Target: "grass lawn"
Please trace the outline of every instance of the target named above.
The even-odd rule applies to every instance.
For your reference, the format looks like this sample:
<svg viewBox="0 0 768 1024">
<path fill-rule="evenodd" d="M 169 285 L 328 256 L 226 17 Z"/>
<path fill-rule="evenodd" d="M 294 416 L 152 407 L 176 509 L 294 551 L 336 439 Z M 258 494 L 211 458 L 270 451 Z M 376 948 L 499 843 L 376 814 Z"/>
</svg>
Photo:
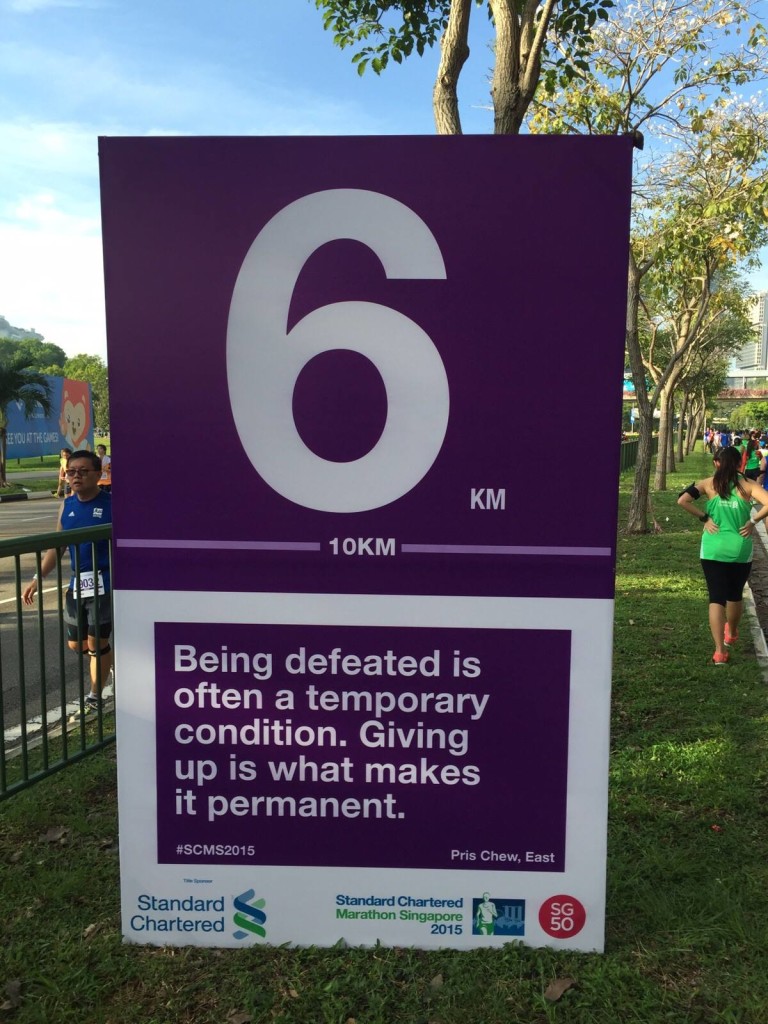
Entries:
<svg viewBox="0 0 768 1024">
<path fill-rule="evenodd" d="M 2 488 L 0 494 L 4 497 L 16 494 L 22 494 L 26 492 L 46 492 L 50 494 L 55 488 L 56 484 L 56 479 L 50 476 L 49 478 L 24 480 L 23 483 L 17 481 L 11 481 L 7 487 Z"/>
<path fill-rule="evenodd" d="M 619 540 L 616 608 L 606 954 L 600 955 L 529 949 L 511 942 L 500 950 L 418 952 L 410 949 L 294 949 L 266 947 L 235 951 L 124 946 L 120 938 L 114 748 L 109 748 L 0 805 L 0 1020 L 28 1024 L 452 1024 L 760 1024 L 768 1018 L 768 871 L 766 687 L 746 635 L 728 667 L 712 667 L 704 585 L 698 562 L 699 526 L 675 506 L 677 490 L 708 472 L 709 460 L 698 453 L 670 481 L 670 490 L 653 498 L 663 534 Z M 555 1003 L 544 998 L 551 981 L 568 978 L 575 982 Z M 631 473 L 622 482 L 622 500 L 627 499 Z"/>
</svg>

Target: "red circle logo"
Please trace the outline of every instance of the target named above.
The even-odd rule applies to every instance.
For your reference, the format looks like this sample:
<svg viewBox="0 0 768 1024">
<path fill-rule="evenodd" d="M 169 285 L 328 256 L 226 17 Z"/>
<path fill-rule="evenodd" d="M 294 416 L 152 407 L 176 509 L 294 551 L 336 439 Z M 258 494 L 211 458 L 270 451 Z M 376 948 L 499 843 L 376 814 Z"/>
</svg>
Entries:
<svg viewBox="0 0 768 1024">
<path fill-rule="evenodd" d="M 539 912 L 539 923 L 544 932 L 556 939 L 567 939 L 577 934 L 583 929 L 586 919 L 586 911 L 582 903 L 573 897 L 566 895 L 556 895 L 545 901 L 541 906 Z"/>
</svg>

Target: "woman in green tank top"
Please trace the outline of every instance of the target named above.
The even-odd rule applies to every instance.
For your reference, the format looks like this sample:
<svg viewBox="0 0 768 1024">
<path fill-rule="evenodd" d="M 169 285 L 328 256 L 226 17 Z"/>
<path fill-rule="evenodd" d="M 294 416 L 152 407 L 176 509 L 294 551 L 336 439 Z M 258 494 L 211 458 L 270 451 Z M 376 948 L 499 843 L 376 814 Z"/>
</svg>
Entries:
<svg viewBox="0 0 768 1024">
<path fill-rule="evenodd" d="M 685 511 L 698 518 L 703 524 L 700 556 L 709 594 L 709 626 L 715 645 L 713 664 L 722 665 L 728 663 L 729 653 L 725 648 L 733 646 L 738 639 L 738 628 L 743 608 L 743 589 L 751 568 L 755 524 L 768 517 L 768 491 L 740 473 L 741 451 L 734 447 L 720 449 L 714 458 L 715 472 L 713 476 L 693 483 L 679 495 L 678 503 Z M 693 503 L 702 496 L 707 499 L 706 510 L 703 514 Z M 751 519 L 751 501 L 761 505 L 755 517 Z"/>
<path fill-rule="evenodd" d="M 757 440 L 754 436 L 750 436 L 749 440 L 742 448 L 742 472 L 747 479 L 757 481 L 760 473 L 760 468 L 762 456 Z"/>
</svg>

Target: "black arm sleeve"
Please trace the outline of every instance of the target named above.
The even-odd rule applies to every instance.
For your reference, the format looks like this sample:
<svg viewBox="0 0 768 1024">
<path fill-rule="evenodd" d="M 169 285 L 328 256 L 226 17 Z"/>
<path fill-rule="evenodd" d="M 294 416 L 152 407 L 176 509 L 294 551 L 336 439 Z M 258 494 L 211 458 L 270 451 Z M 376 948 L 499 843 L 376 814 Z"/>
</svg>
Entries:
<svg viewBox="0 0 768 1024">
<path fill-rule="evenodd" d="M 693 482 L 690 486 L 681 491 L 677 498 L 682 497 L 683 494 L 690 494 L 693 499 L 696 500 L 700 497 L 700 493 Z"/>
</svg>

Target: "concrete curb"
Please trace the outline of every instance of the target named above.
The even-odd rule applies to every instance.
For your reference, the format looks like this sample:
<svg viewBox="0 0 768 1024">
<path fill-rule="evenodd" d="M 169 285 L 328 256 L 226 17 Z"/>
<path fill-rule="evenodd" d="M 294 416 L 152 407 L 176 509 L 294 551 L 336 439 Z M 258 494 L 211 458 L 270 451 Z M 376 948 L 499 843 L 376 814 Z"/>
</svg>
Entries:
<svg viewBox="0 0 768 1024">
<path fill-rule="evenodd" d="M 50 499 L 55 497 L 51 494 L 43 491 L 39 492 L 34 492 L 26 491 L 23 493 L 19 493 L 8 495 L 4 495 L 0 494 L 0 503 L 8 503 L 29 500 L 38 500 L 47 498 Z"/>
<path fill-rule="evenodd" d="M 81 703 L 76 699 L 67 704 L 64 708 L 58 707 L 48 710 L 44 727 L 41 714 L 28 720 L 25 732 L 25 745 L 21 741 L 22 731 L 20 727 L 14 727 L 5 731 L 4 739 L 6 756 L 9 760 L 20 755 L 26 746 L 27 751 L 39 748 L 43 743 L 45 737 L 49 740 L 61 736 L 65 730 L 69 733 L 81 729 Z M 114 695 L 114 685 L 107 685 L 103 691 L 102 715 L 106 715 L 115 712 Z M 94 715 L 93 722 L 97 721 Z"/>
<path fill-rule="evenodd" d="M 750 629 L 759 665 L 760 664 L 763 680 L 768 683 L 768 644 L 758 618 L 753 594 L 747 582 L 744 599 L 745 607 L 748 614 Z M 764 550 L 768 555 L 768 535 L 765 524 L 761 522 L 756 525 L 756 533 Z"/>
</svg>

